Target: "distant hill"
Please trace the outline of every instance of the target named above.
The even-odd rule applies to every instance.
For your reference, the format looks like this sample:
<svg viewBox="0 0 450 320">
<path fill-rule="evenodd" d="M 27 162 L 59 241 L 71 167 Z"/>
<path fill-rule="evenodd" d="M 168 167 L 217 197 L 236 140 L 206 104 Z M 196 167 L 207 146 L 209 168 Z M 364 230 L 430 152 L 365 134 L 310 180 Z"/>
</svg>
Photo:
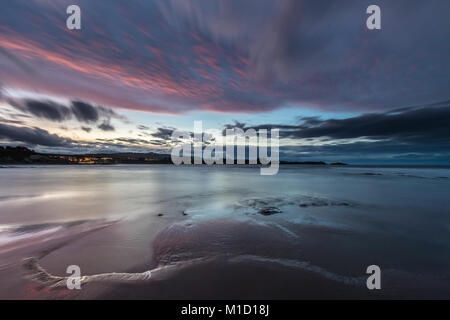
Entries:
<svg viewBox="0 0 450 320">
<path fill-rule="evenodd" d="M 25 147 L 0 147 L 0 163 L 5 164 L 87 164 L 107 164 L 130 163 L 172 163 L 170 155 L 166 154 L 160 154 L 152 152 L 146 153 L 125 153 L 75 154 L 70 155 L 62 154 L 48 154 L 38 153 Z"/>
<path fill-rule="evenodd" d="M 36 155 L 36 152 L 25 147 L 13 147 L 5 146 L 7 147 L 0 146 L 0 163 L 19 163 L 26 162 L 32 155 Z"/>
</svg>

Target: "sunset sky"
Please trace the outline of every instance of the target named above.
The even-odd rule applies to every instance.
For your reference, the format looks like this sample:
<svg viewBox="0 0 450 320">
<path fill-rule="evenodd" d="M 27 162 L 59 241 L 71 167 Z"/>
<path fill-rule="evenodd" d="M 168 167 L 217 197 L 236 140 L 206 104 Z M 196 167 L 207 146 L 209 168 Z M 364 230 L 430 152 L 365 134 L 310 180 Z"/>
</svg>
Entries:
<svg viewBox="0 0 450 320">
<path fill-rule="evenodd" d="M 280 128 L 281 157 L 285 159 L 339 161 L 354 163 L 405 163 L 450 164 L 450 2 L 446 0 L 414 1 L 399 0 L 393 1 L 213 0 L 167 0 L 155 1 L 133 0 L 15 0 L 1 3 L 0 16 L 0 145 L 25 145 L 38 151 L 61 153 L 147 151 L 170 152 L 170 135 L 173 129 L 193 130 L 194 120 L 202 120 L 204 128 L 222 129 L 235 126 L 243 128 Z M 379 4 L 382 14 L 382 30 L 366 29 L 366 8 L 371 4 Z M 81 7 L 81 30 L 68 30 L 66 26 L 66 7 L 75 3 Z"/>
</svg>

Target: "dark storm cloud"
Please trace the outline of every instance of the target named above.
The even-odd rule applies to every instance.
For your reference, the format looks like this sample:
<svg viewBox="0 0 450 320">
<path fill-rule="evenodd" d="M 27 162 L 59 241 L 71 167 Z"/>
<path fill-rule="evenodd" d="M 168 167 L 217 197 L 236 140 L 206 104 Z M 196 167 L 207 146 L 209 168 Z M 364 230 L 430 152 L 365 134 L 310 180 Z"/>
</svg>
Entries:
<svg viewBox="0 0 450 320">
<path fill-rule="evenodd" d="M 262 125 L 251 126 L 240 123 L 226 125 L 227 130 L 236 127 L 244 130 L 251 129 L 280 129 L 280 138 L 301 139 L 305 145 L 299 148 L 304 152 L 352 153 L 357 153 L 361 152 L 368 156 L 372 153 L 411 153 L 418 152 L 431 154 L 435 152 L 448 152 L 450 144 L 450 100 L 425 106 L 403 108 L 381 113 L 368 113 L 353 117 L 341 119 L 331 119 L 321 120 L 315 117 L 301 118 L 299 125 L 260 124 Z M 319 146 L 306 144 L 310 139 L 319 139 L 329 143 Z M 366 141 L 358 141 L 354 139 L 366 139 Z"/>
<path fill-rule="evenodd" d="M 234 128 L 241 129 L 245 129 L 246 124 L 242 122 L 240 122 L 236 120 L 234 120 L 234 124 L 226 124 L 223 130 L 223 135 L 225 135 L 227 129 L 236 129 Z"/>
<path fill-rule="evenodd" d="M 114 110 L 100 106 L 95 106 L 86 102 L 75 100 L 77 101 L 72 101 L 69 107 L 50 100 L 22 99 L 12 99 L 10 98 L 5 101 L 15 108 L 27 114 L 33 115 L 33 116 L 57 122 L 61 122 L 69 120 L 73 118 L 77 119 L 80 123 L 94 123 L 103 118 L 109 121 L 112 118 L 121 119 L 123 120 L 127 118 L 118 114 Z"/>
<path fill-rule="evenodd" d="M 300 138 L 328 137 L 332 139 L 343 139 L 360 138 L 400 140 L 431 142 L 442 141 L 450 142 L 450 105 L 443 107 L 435 107 L 415 108 L 404 110 L 400 112 L 395 112 L 364 114 L 356 117 L 345 119 L 331 119 L 311 124 L 305 123 L 306 128 L 294 129 L 290 131 L 285 131 L 287 137 Z"/>
<path fill-rule="evenodd" d="M 0 123 L 0 138 L 8 140 L 14 142 L 20 142 L 25 143 L 31 145 L 36 145 L 54 147 L 69 147 L 73 142 L 71 139 L 63 138 L 55 134 L 51 134 L 47 131 L 36 127 L 31 128 L 25 127 L 11 126 L 4 124 Z"/>
<path fill-rule="evenodd" d="M 78 140 L 74 140 L 56 135 L 37 127 L 27 127 L 11 125 L 4 123 L 0 121 L 0 140 L 7 145 L 12 145 L 23 144 L 29 147 L 36 148 L 37 151 L 55 153 L 67 153 L 71 154 L 75 153 L 98 152 L 116 152 L 120 151 L 137 152 L 162 151 L 149 148 L 149 145 L 165 145 L 165 143 L 158 141 L 149 141 L 141 139 L 124 138 L 110 139 L 97 139 L 97 142 Z"/>
<path fill-rule="evenodd" d="M 431 143 L 439 141 L 444 142 L 450 142 L 450 102 L 448 102 L 444 106 L 430 106 L 414 108 L 409 108 L 383 113 L 371 113 L 345 119 L 331 119 L 320 121 L 316 120 L 312 123 L 307 121 L 302 125 L 297 128 L 293 127 L 284 130 L 284 136 L 294 138 L 308 138 L 327 137 L 333 139 L 345 139 L 358 138 L 383 139 L 427 142 Z"/>
<path fill-rule="evenodd" d="M 70 119 L 72 116 L 71 110 L 64 106 L 48 100 L 41 100 L 43 101 L 36 100 L 26 99 L 22 101 L 18 101 L 11 99 L 7 102 L 12 106 L 21 111 L 35 116 L 39 118 L 47 119 L 52 121 L 61 122 Z"/>
<path fill-rule="evenodd" d="M 114 126 L 111 125 L 109 121 L 105 121 L 103 122 L 99 125 L 98 126 L 99 129 L 103 131 L 115 131 L 115 130 Z"/>
<path fill-rule="evenodd" d="M 366 8 L 374 2 L 367 0 L 317 1 L 279 0 L 226 0 L 96 1 L 80 0 L 76 2 L 82 8 L 84 29 L 76 35 L 66 30 L 62 16 L 70 1 L 40 1 L 16 0 L 3 7 L 0 13 L 0 46 L 29 65 L 39 68 L 39 77 L 17 71 L 10 58 L 0 54 L 0 65 L 5 72 L 2 81 L 4 86 L 11 84 L 24 89 L 38 89 L 44 92 L 76 97 L 101 104 L 126 108 L 171 113 L 183 112 L 195 109 L 224 112 L 262 112 L 294 104 L 304 104 L 323 109 L 388 110 L 397 105 L 421 104 L 447 99 L 450 86 L 450 29 L 448 25 L 449 1 L 377 0 L 382 12 L 382 30 L 369 31 L 365 26 Z"/>
<path fill-rule="evenodd" d="M 157 130 L 156 132 L 151 134 L 153 137 L 168 141 L 172 140 L 171 139 L 171 136 L 174 130 L 176 129 L 166 128 L 157 128 Z"/>
<path fill-rule="evenodd" d="M 97 122 L 99 119 L 99 114 L 97 109 L 93 106 L 87 103 L 80 101 L 73 101 L 72 104 L 72 111 L 74 115 L 80 122 L 84 122 L 88 123 L 93 122 Z"/>
<path fill-rule="evenodd" d="M 155 138 L 161 139 L 164 144 L 169 143 L 178 142 L 176 138 L 172 140 L 172 135 L 174 131 L 177 131 L 177 133 L 181 133 L 186 136 L 190 137 L 190 139 L 194 139 L 194 132 L 186 131 L 173 128 L 163 128 L 161 127 L 156 129 L 158 130 L 150 135 L 154 137 Z M 202 141 L 209 144 L 212 141 L 214 141 L 214 137 L 211 134 L 204 132 L 202 134 Z"/>
</svg>

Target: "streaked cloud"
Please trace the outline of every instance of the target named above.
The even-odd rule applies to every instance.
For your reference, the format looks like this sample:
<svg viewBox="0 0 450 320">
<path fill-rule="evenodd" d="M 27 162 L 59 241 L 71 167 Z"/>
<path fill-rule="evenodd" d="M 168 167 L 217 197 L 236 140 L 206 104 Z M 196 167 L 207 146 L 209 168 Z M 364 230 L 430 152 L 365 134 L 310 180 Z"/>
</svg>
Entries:
<svg viewBox="0 0 450 320">
<path fill-rule="evenodd" d="M 383 29 L 378 33 L 364 28 L 365 10 L 370 1 L 306 1 L 286 0 L 274 2 L 270 0 L 250 1 L 135 1 L 78 1 L 83 13 L 83 26 L 80 32 L 66 30 L 61 18 L 69 1 L 50 2 L 17 0 L 1 11 L 0 44 L 4 53 L 0 61 L 6 75 L 2 80 L 6 85 L 37 90 L 57 95 L 76 97 L 102 105 L 155 112 L 176 113 L 197 110 L 232 113 L 268 111 L 294 104 L 310 104 L 323 109 L 387 110 L 396 106 L 448 99 L 450 43 L 442 40 L 450 37 L 446 14 L 450 6 L 447 1 L 431 1 L 415 3 L 408 1 L 378 1 L 383 11 Z M 17 57 L 27 65 L 38 66 L 38 74 L 31 74 L 16 66 L 7 55 Z M 24 15 L 29 19 L 16 19 Z"/>
</svg>

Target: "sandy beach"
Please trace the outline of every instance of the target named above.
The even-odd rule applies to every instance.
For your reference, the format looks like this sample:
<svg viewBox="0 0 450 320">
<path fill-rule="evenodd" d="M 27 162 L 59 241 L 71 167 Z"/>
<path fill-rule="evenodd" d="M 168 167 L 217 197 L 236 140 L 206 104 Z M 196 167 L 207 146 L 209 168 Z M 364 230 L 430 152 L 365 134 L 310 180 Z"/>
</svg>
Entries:
<svg viewBox="0 0 450 320">
<path fill-rule="evenodd" d="M 10 168 L 1 170 L 10 178 L 9 189 L 2 188 L 2 230 L 0 234 L 0 298 L 5 299 L 337 299 L 448 298 L 450 294 L 448 240 L 449 215 L 445 193 L 449 185 L 447 169 L 403 169 L 367 168 L 287 168 L 267 185 L 257 185 L 260 177 L 248 168 L 174 168 L 170 166 L 127 166 L 61 169 L 50 166 L 44 170 L 33 168 Z M 382 269 L 382 290 L 369 291 L 366 286 L 366 267 L 377 263 Z M 82 279 L 81 290 L 68 290 L 66 268 L 71 265 L 80 266 Z M 72 181 L 70 196 L 57 188 L 59 181 Z M 256 187 L 244 192 L 237 186 L 242 179 Z M 419 198 L 414 197 L 425 185 L 435 191 Z M 14 216 L 13 212 L 28 212 L 23 208 L 33 208 L 26 218 Z M 269 189 L 281 180 L 285 183 L 277 190 Z M 330 190 L 329 180 L 342 188 Z M 48 182 L 38 185 L 28 179 Z M 407 225 L 402 222 L 406 216 L 410 220 Z M 25 179 L 29 189 L 23 192 Z M 33 223 L 40 218 L 46 223 Z M 129 212 L 121 212 L 127 204 Z M 172 185 L 173 178 L 180 182 Z M 406 185 L 410 192 L 403 192 Z"/>
</svg>

